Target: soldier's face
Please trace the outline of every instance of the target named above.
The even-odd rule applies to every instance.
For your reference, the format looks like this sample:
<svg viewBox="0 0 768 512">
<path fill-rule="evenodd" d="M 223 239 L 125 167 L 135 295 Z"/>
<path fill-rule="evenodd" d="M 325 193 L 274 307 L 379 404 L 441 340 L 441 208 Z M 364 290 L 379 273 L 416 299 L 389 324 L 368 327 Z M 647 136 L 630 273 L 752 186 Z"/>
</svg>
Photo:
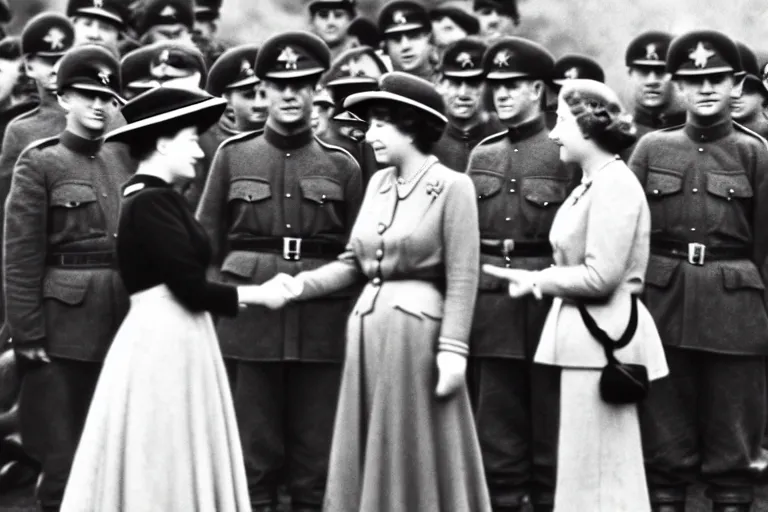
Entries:
<svg viewBox="0 0 768 512">
<path fill-rule="evenodd" d="M 417 30 L 391 34 L 387 35 L 386 42 L 386 50 L 391 59 L 394 70 L 408 72 L 412 72 L 427 66 L 431 51 L 430 34 L 425 31 L 419 31 Z"/>
<path fill-rule="evenodd" d="M 173 136 L 160 138 L 157 143 L 157 150 L 167 164 L 173 182 L 185 181 L 195 178 L 196 174 L 195 170 L 195 166 L 198 160 L 203 158 L 204 154 L 199 144 L 199 136 L 197 127 L 189 127 L 181 130 Z"/>
<path fill-rule="evenodd" d="M 730 109 L 731 92 L 734 86 L 734 77 L 730 74 L 713 74 L 715 75 L 691 76 L 675 81 L 683 99 L 688 111 L 699 116 L 706 117 L 720 114 Z"/>
<path fill-rule="evenodd" d="M 344 40 L 347 28 L 351 20 L 351 15 L 347 10 L 343 9 L 319 9 L 312 17 L 311 22 L 314 32 L 330 46 L 336 46 Z"/>
<path fill-rule="evenodd" d="M 203 21 L 199 20 L 195 20 L 193 32 L 196 37 L 201 38 L 206 40 L 210 40 L 214 38 L 216 31 L 216 22 L 207 20 Z"/>
<path fill-rule="evenodd" d="M 13 90 L 21 75 L 21 66 L 20 59 L 12 60 L 0 59 L 0 103 L 5 102 L 11 95 Z"/>
<path fill-rule="evenodd" d="M 73 124 L 91 134 L 101 134 L 106 130 L 107 126 L 117 113 L 119 105 L 116 99 L 108 93 L 92 91 L 69 89 L 61 96 L 61 103 L 68 112 L 68 126 L 71 130 Z"/>
<path fill-rule="evenodd" d="M 443 48 L 460 39 L 467 37 L 468 33 L 458 25 L 449 17 L 443 17 L 443 18 L 432 21 L 432 31 L 434 39 L 434 44 L 439 48 Z"/>
<path fill-rule="evenodd" d="M 98 43 L 116 47 L 118 43 L 119 31 L 117 26 L 100 18 L 84 16 L 78 16 L 73 18 L 73 23 L 75 35 L 74 45 L 93 43 Z"/>
<path fill-rule="evenodd" d="M 522 79 L 512 79 L 508 80 L 491 82 L 493 103 L 499 119 L 508 125 L 513 126 L 530 119 L 540 112 L 540 103 L 544 88 L 542 82 Z"/>
<path fill-rule="evenodd" d="M 244 131 L 262 128 L 267 118 L 267 102 L 260 83 L 252 86 L 238 89 L 232 91 L 227 94 L 226 98 L 232 110 L 235 120 L 236 125 L 239 129 Z"/>
<path fill-rule="evenodd" d="M 411 137 L 403 133 L 391 122 L 375 117 L 371 117 L 366 135 L 366 140 L 371 146 L 374 152 L 377 163 L 384 165 L 397 165 L 401 160 L 403 155 L 412 150 L 413 141 Z"/>
<path fill-rule="evenodd" d="M 745 83 L 743 92 L 740 97 L 731 99 L 731 113 L 734 120 L 738 121 L 751 119 L 755 116 L 761 114 L 763 110 L 763 104 L 766 98 L 757 90 L 757 86 L 753 86 L 752 83 Z"/>
<path fill-rule="evenodd" d="M 558 102 L 557 113 L 557 123 L 550 133 L 549 138 L 560 147 L 560 159 L 564 162 L 580 162 L 588 144 L 570 108 L 564 100 L 560 99 Z"/>
<path fill-rule="evenodd" d="M 322 103 L 320 104 L 313 104 L 311 119 L 311 125 L 313 132 L 317 135 L 321 135 L 325 133 L 329 126 L 329 121 L 333 108 L 333 107 Z"/>
<path fill-rule="evenodd" d="M 652 109 L 657 109 L 666 106 L 670 101 L 673 91 L 669 76 L 665 73 L 664 69 L 652 68 L 634 67 L 629 70 L 630 79 L 633 85 L 634 93 L 634 97 L 636 104 Z"/>
<path fill-rule="evenodd" d="M 456 78 L 444 78 L 440 88 L 446 105 L 448 110 L 448 117 L 453 119 L 464 120 L 471 120 L 479 115 L 483 88 L 483 78 L 462 79 Z"/>
<path fill-rule="evenodd" d="M 499 38 L 509 32 L 510 28 L 513 23 L 511 18 L 500 14 L 497 9 L 485 7 L 474 11 L 480 23 L 480 35 L 487 40 L 491 40 Z"/>
<path fill-rule="evenodd" d="M 312 110 L 312 102 L 315 85 L 313 81 L 290 80 L 286 81 L 270 79 L 263 82 L 268 106 L 268 116 L 270 121 L 282 125 L 309 124 Z"/>
<path fill-rule="evenodd" d="M 25 62 L 26 72 L 29 77 L 36 81 L 38 85 L 49 91 L 54 91 L 56 88 L 56 65 L 61 57 L 51 57 L 29 56 Z"/>
</svg>

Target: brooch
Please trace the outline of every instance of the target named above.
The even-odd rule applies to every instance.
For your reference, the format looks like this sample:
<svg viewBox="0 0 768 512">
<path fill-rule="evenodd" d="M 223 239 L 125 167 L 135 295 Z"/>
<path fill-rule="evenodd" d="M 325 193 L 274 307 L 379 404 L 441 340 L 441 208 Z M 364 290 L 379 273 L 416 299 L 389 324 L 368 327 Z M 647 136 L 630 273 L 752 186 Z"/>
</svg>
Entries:
<svg viewBox="0 0 768 512">
<path fill-rule="evenodd" d="M 426 183 L 426 193 L 432 196 L 433 200 L 437 198 L 440 194 L 444 187 L 443 183 L 436 180 Z"/>
</svg>

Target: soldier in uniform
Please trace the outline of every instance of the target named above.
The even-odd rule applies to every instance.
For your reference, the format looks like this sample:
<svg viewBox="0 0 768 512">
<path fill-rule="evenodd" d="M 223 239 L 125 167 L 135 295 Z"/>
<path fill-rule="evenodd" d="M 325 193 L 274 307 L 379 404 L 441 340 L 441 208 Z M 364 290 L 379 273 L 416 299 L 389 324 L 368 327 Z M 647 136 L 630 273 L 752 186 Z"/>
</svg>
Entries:
<svg viewBox="0 0 768 512">
<path fill-rule="evenodd" d="M 489 45 L 499 38 L 510 34 L 513 26 L 519 25 L 520 21 L 520 17 L 517 5 L 517 0 L 474 0 L 473 5 L 473 10 L 479 21 L 480 25 L 480 35 Z"/>
<path fill-rule="evenodd" d="M 34 102 L 24 98 L 18 98 L 14 93 L 22 77 L 22 60 L 20 39 L 16 37 L 6 37 L 0 41 L 0 141 L 3 139 L 8 124 L 17 116 L 30 110 L 36 106 Z M 2 147 L 0 142 L 0 151 Z"/>
<path fill-rule="evenodd" d="M 279 273 L 293 274 L 318 267 L 341 254 L 363 197 L 360 168 L 345 150 L 331 146 L 314 137 L 310 127 L 312 95 L 320 75 L 329 67 L 330 53 L 323 40 L 307 32 L 286 32 L 266 40 L 258 53 L 255 70 L 262 82 L 270 107 L 264 133 L 250 132 L 227 139 L 218 149 L 196 214 L 211 238 L 216 268 L 225 283 L 262 283 Z M 323 299 L 297 303 L 277 312 L 257 307 L 233 320 L 221 318 L 217 327 L 223 354 L 232 371 L 235 408 L 239 426 L 252 505 L 257 512 L 276 511 L 278 486 L 287 485 L 294 512 L 319 510 L 322 506 L 344 347 L 346 321 L 354 290 Z"/>
<path fill-rule="evenodd" d="M 384 39 L 386 53 L 391 60 L 393 70 L 406 72 L 435 83 L 439 77 L 436 70 L 436 62 L 433 62 L 433 53 L 431 23 L 428 13 L 422 5 L 410 0 L 392 0 L 382 8 L 378 18 L 379 31 Z"/>
<path fill-rule="evenodd" d="M 479 38 L 466 38 L 458 41 L 449 46 L 443 57 L 440 69 L 442 74 L 441 89 L 446 106 L 446 114 L 448 124 L 441 138 L 433 148 L 433 153 L 443 165 L 459 172 L 465 172 L 471 151 L 486 137 L 503 131 L 505 127 L 496 117 L 485 110 L 483 103 L 483 96 L 485 92 L 482 59 L 487 47 Z"/>
<path fill-rule="evenodd" d="M 743 43 L 737 42 L 743 71 L 740 92 L 731 102 L 731 113 L 733 120 L 760 135 L 764 138 L 768 138 L 768 120 L 764 111 L 768 98 L 768 89 L 761 78 L 757 59 L 753 51 Z"/>
<path fill-rule="evenodd" d="M 151 44 L 148 46 L 142 46 L 125 54 L 120 61 L 122 84 L 123 88 L 122 92 L 122 96 L 125 100 L 129 100 L 136 96 L 157 86 L 157 81 L 150 76 L 150 65 L 154 55 L 154 50 Z"/>
<path fill-rule="evenodd" d="M 71 19 L 75 32 L 75 44 L 95 43 L 105 45 L 117 51 L 120 33 L 124 30 L 128 16 L 124 2 L 120 0 L 69 0 L 66 13 Z"/>
<path fill-rule="evenodd" d="M 205 57 L 206 65 L 210 68 L 213 64 L 227 49 L 225 45 L 217 39 L 218 23 L 223 0 L 195 0 L 194 14 L 193 41 Z"/>
<path fill-rule="evenodd" d="M 492 504 L 497 512 L 517 512 L 529 498 L 536 511 L 552 511 L 556 473 L 559 397 L 559 372 L 557 368 L 532 363 L 550 301 L 530 299 L 510 299 L 505 282 L 484 275 L 480 281 L 471 339 L 471 386 L 477 427 Z M 501 39 L 486 51 L 483 61 L 485 76 L 497 115 L 507 129 L 482 141 L 470 155 L 467 171 L 475 186 L 478 199 L 481 263 L 530 270 L 540 270 L 552 264 L 552 250 L 548 241 L 549 231 L 556 212 L 575 185 L 575 172 L 560 162 L 559 148 L 549 140 L 542 109 L 545 82 L 552 78 L 554 59 L 548 51 L 536 43 L 521 38 L 509 36 Z"/>
<path fill-rule="evenodd" d="M 704 481 L 715 512 L 748 512 L 754 495 L 750 466 L 760 453 L 766 411 L 765 358 L 768 353 L 768 317 L 765 300 L 765 280 L 768 269 L 768 232 L 761 223 L 768 217 L 768 149 L 763 139 L 732 121 L 729 100 L 740 64 L 737 47 L 728 37 L 716 31 L 696 31 L 677 37 L 670 46 L 665 70 L 672 75 L 688 108 L 686 124 L 647 134 L 638 144 L 629 163 L 645 189 L 652 214 L 650 259 L 646 277 L 645 301 L 659 329 L 671 375 L 652 386 L 648 397 L 641 407 L 641 421 L 648 483 L 654 512 L 684 512 L 687 486 L 698 479 Z"/>
<path fill-rule="evenodd" d="M 114 334 L 128 309 L 128 298 L 117 271 L 114 251 L 121 186 L 135 169 L 117 144 L 102 144 L 102 137 L 119 108 L 118 95 L 120 88 L 119 63 L 112 53 L 98 45 L 82 45 L 69 52 L 60 63 L 57 79 L 57 91 L 67 110 L 66 129 L 58 136 L 38 141 L 23 152 L 14 168 L 12 184 L 6 207 L 4 258 L 7 322 L 10 327 L 14 350 L 23 370 L 20 410 L 23 444 L 42 465 L 42 473 L 36 489 L 38 505 L 44 511 L 57 511 L 103 359 Z"/>
<path fill-rule="evenodd" d="M 342 53 L 353 46 L 353 40 L 346 34 L 351 21 L 356 17 L 356 0 L 314 0 L 309 3 L 310 24 L 313 32 L 323 40 L 331 51 L 331 61 L 333 61 Z"/>
<path fill-rule="evenodd" d="M 479 22 L 476 17 L 462 9 L 451 5 L 439 6 L 430 10 L 429 13 L 432 24 L 433 42 L 439 59 L 441 62 L 446 49 L 449 45 L 461 39 L 479 34 L 480 27 Z"/>
<path fill-rule="evenodd" d="M 149 44 L 159 41 L 172 40 L 192 44 L 192 33 L 194 25 L 194 2 L 190 0 L 149 0 L 141 18 L 139 25 L 140 40 L 142 44 Z"/>
</svg>

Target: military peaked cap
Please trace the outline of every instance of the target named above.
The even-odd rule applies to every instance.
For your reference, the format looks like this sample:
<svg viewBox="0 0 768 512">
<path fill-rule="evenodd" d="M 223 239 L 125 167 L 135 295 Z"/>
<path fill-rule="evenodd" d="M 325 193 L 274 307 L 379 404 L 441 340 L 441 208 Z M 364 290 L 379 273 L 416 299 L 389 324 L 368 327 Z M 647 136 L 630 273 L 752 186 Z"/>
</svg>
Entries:
<svg viewBox="0 0 768 512">
<path fill-rule="evenodd" d="M 384 5 L 379 14 L 378 21 L 379 31 L 386 37 L 387 35 L 418 30 L 423 31 L 431 32 L 431 20 L 424 6 L 416 2 L 408 0 L 394 0 Z"/>
<path fill-rule="evenodd" d="M 641 34 L 630 42 L 625 53 L 625 64 L 629 67 L 651 67 L 664 68 L 666 64 L 668 49 L 673 37 L 668 33 L 656 31 L 650 31 Z"/>
<path fill-rule="evenodd" d="M 194 15 L 196 20 L 203 21 L 212 21 L 219 18 L 223 0 L 195 0 Z"/>
<path fill-rule="evenodd" d="M 60 61 L 57 73 L 57 89 L 60 93 L 69 88 L 80 90 L 99 92 L 109 94 L 120 100 L 121 84 L 120 65 L 115 55 L 101 45 L 87 44 L 78 46 L 69 51 Z"/>
<path fill-rule="evenodd" d="M 143 90 L 150 89 L 158 85 L 158 81 L 150 75 L 150 64 L 154 58 L 155 52 L 152 45 L 140 47 L 128 53 L 122 58 L 120 63 L 122 80 L 125 89 Z"/>
<path fill-rule="evenodd" d="M 181 24 L 191 29 L 194 24 L 194 6 L 193 0 L 149 0 L 144 12 L 142 23 L 140 25 L 141 33 L 145 33 L 154 26 L 161 25 L 168 25 Z"/>
<path fill-rule="evenodd" d="M 125 3 L 119 0 L 69 0 L 67 8 L 67 15 L 71 17 L 80 16 L 95 17 L 109 22 L 121 28 L 124 26 L 129 17 L 129 13 Z"/>
<path fill-rule="evenodd" d="M 587 79 L 601 82 L 605 82 L 605 74 L 598 62 L 591 58 L 583 55 L 574 54 L 570 54 L 562 57 L 555 62 L 553 74 L 553 82 L 561 86 L 565 80 L 574 79 Z"/>
<path fill-rule="evenodd" d="M 483 57 L 487 49 L 487 45 L 479 39 L 470 37 L 461 39 L 452 43 L 446 48 L 441 61 L 441 72 L 444 77 L 453 78 L 475 78 L 484 76 L 483 64 Z"/>
<path fill-rule="evenodd" d="M 500 39 L 487 49 L 483 59 L 483 68 L 486 74 L 486 80 L 504 80 L 518 78 L 538 79 L 545 80 L 551 79 L 554 67 L 554 58 L 549 51 L 539 44 L 527 39 L 513 36 L 507 36 Z"/>
<path fill-rule="evenodd" d="M 207 75 L 207 69 L 203 55 L 196 47 L 176 41 L 159 41 L 149 46 L 152 51 L 149 69 L 149 75 L 155 79 L 162 81 L 178 78 L 187 77 L 196 72 L 201 73 L 201 85 L 206 83 Z"/>
<path fill-rule="evenodd" d="M 321 78 L 320 84 L 327 88 L 339 111 L 344 101 L 350 95 L 361 92 L 377 90 L 379 78 L 388 71 L 385 64 L 372 48 L 365 46 L 360 46 L 346 51 L 336 58 L 330 68 Z M 368 69 L 364 66 L 362 61 L 367 56 L 377 69 Z"/>
<path fill-rule="evenodd" d="M 666 71 L 674 76 L 691 76 L 727 73 L 736 73 L 741 71 L 741 63 L 737 46 L 730 38 L 719 32 L 711 30 L 701 30 L 687 33 L 675 38 L 670 45 L 667 60 Z"/>
<path fill-rule="evenodd" d="M 431 20 L 436 21 L 445 18 L 449 18 L 464 31 L 468 35 L 475 35 L 479 33 L 480 27 L 479 21 L 476 17 L 460 8 L 451 6 L 433 8 L 429 13 Z"/>
<path fill-rule="evenodd" d="M 379 48 L 381 41 L 381 35 L 375 23 L 369 19 L 364 17 L 359 17 L 352 20 L 347 29 L 347 35 L 356 37 L 361 44 L 375 48 Z"/>
<path fill-rule="evenodd" d="M 341 9 L 346 10 L 353 18 L 356 14 L 356 0 L 315 0 L 310 2 L 308 7 L 311 15 L 315 15 L 320 9 Z"/>
<path fill-rule="evenodd" d="M 305 31 L 282 32 L 265 41 L 257 56 L 255 70 L 259 78 L 289 79 L 313 76 L 318 76 L 328 69 L 330 62 L 330 51 L 325 42 L 315 35 Z"/>
<path fill-rule="evenodd" d="M 482 9 L 495 9 L 500 14 L 510 17 L 516 25 L 520 23 L 520 17 L 516 0 L 474 0 L 473 5 L 473 10 L 478 11 Z"/>
<path fill-rule="evenodd" d="M 29 20 L 24 27 L 21 38 L 22 54 L 27 55 L 37 55 L 47 57 L 60 57 L 73 46 L 75 35 L 73 25 L 67 17 L 61 14 L 53 12 L 43 12 Z"/>
<path fill-rule="evenodd" d="M 742 70 L 737 75 L 744 78 L 745 84 L 748 83 L 761 94 L 765 97 L 768 97 L 768 89 L 763 81 L 761 71 L 755 53 L 746 45 L 740 42 L 736 42 L 739 53 Z"/>
<path fill-rule="evenodd" d="M 212 66 L 208 76 L 206 90 L 214 96 L 220 96 L 228 90 L 251 86 L 260 82 L 255 72 L 255 62 L 260 48 L 254 44 L 248 44 L 231 48 L 221 55 Z"/>
</svg>

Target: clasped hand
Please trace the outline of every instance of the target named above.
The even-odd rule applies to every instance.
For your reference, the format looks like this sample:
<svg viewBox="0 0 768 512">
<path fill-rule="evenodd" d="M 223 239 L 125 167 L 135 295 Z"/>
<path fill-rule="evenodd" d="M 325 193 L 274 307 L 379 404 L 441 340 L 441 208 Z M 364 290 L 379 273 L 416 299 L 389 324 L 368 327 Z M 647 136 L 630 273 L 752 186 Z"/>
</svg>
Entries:
<svg viewBox="0 0 768 512">
<path fill-rule="evenodd" d="M 303 282 L 297 278 L 281 272 L 268 281 L 260 285 L 251 285 L 238 287 L 238 295 L 241 306 L 258 305 L 264 306 L 271 309 L 278 309 L 283 307 L 286 303 L 299 297 L 303 289 Z"/>
<path fill-rule="evenodd" d="M 534 294 L 537 298 L 541 299 L 541 293 L 536 286 L 536 272 L 521 269 L 505 268 L 487 264 L 482 265 L 482 271 L 488 274 L 509 282 L 508 287 L 508 293 L 513 298 L 519 298 L 529 294 Z"/>
</svg>

